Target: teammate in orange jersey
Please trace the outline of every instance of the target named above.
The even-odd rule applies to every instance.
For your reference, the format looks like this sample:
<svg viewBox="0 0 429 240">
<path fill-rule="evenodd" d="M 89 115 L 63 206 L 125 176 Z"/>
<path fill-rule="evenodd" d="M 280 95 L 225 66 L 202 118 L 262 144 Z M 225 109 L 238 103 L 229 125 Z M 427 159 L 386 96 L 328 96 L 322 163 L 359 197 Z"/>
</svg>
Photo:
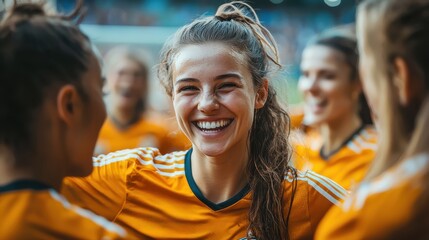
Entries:
<svg viewBox="0 0 429 240">
<path fill-rule="evenodd" d="M 75 15 L 79 15 L 80 1 L 77 9 L 71 17 L 47 15 L 42 5 L 25 3 L 21 4 L 15 3 L 5 14 L 0 24 L 0 190 L 0 239 L 115 239 L 126 236 L 123 229 L 99 216 L 71 204 L 57 192 L 65 176 L 85 176 L 91 173 L 93 168 L 91 159 L 98 133 L 105 116 L 105 109 L 102 101 L 100 67 L 88 39 L 74 24 L 67 20 Z"/>
<path fill-rule="evenodd" d="M 270 33 L 260 24 L 256 14 L 250 6 L 241 2 L 232 2 L 220 6 L 215 16 L 211 16 L 196 20 L 180 29 L 164 47 L 159 68 L 159 76 L 171 97 L 179 126 L 193 144 L 192 149 L 185 152 L 175 152 L 163 155 L 156 149 L 144 148 L 117 152 L 100 156 L 94 160 L 95 170 L 89 178 L 71 178 L 66 180 L 63 192 L 75 202 L 98 213 L 123 226 L 134 235 L 142 239 L 246 239 L 253 236 L 257 239 L 311 239 L 320 220 L 328 209 L 345 195 L 345 190 L 330 180 L 310 171 L 305 174 L 298 172 L 288 165 L 290 150 L 288 142 L 288 115 L 279 105 L 269 78 L 272 68 L 279 64 L 277 47 Z"/>
<path fill-rule="evenodd" d="M 358 72 L 358 59 L 357 46 L 354 34 L 354 29 L 350 26 L 343 26 L 328 30 L 312 41 L 304 50 L 301 63 L 302 74 L 299 81 L 298 86 L 304 97 L 304 123 L 311 126 L 303 131 L 296 131 L 297 136 L 294 145 L 296 153 L 294 159 L 295 166 L 301 170 L 310 170 L 330 178 L 347 189 L 361 181 L 375 156 L 376 141 L 377 137 L 372 122 L 368 105 L 362 92 L 362 88 Z"/>
<path fill-rule="evenodd" d="M 359 7 L 357 20 L 358 28 L 359 50 L 361 54 L 360 68 L 363 75 L 364 90 L 380 127 L 380 144 L 374 164 L 366 178 L 341 208 L 332 208 L 318 231 L 318 239 L 429 239 L 428 229 L 429 223 L 428 211 L 429 207 L 429 150 L 428 146 L 429 138 L 429 50 L 427 46 L 429 39 L 429 0 L 370 0 L 362 2 Z"/>
<path fill-rule="evenodd" d="M 105 101 L 106 103 L 108 116 L 100 132 L 95 151 L 95 155 L 125 149 L 150 146 L 159 148 L 162 153 L 178 150 L 185 150 L 182 145 L 177 144 L 173 134 L 169 134 L 169 130 L 167 126 L 163 126 L 160 122 L 156 122 L 150 119 L 150 111 L 147 104 L 149 89 L 149 85 L 150 64 L 146 53 L 138 49 L 134 49 L 125 46 L 121 46 L 112 49 L 106 54 L 105 63 L 106 83 L 104 87 L 106 94 Z"/>
</svg>

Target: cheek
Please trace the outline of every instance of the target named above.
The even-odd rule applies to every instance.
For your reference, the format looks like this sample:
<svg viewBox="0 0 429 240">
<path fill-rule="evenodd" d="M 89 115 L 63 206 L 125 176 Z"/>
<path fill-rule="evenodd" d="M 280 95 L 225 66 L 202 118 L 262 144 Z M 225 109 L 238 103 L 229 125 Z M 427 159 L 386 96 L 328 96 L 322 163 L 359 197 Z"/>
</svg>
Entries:
<svg viewBox="0 0 429 240">
<path fill-rule="evenodd" d="M 186 117 L 186 115 L 188 115 L 192 108 L 192 101 L 189 97 L 177 96 L 173 96 L 173 106 L 176 116 L 178 119 L 178 120 Z"/>
<path fill-rule="evenodd" d="M 301 77 L 298 81 L 297 87 L 299 92 L 303 93 L 307 87 L 306 86 L 306 81 L 302 78 Z"/>
<path fill-rule="evenodd" d="M 320 84 L 320 89 L 322 89 L 328 96 L 332 96 L 334 98 L 340 98 L 342 99 L 347 98 L 351 98 L 351 94 L 352 90 L 350 84 L 346 84 L 343 80 L 337 80 L 339 79 L 336 80 L 326 81 L 322 84 Z"/>
<path fill-rule="evenodd" d="M 224 106 L 229 110 L 237 115 L 245 115 L 249 116 L 253 115 L 255 108 L 256 94 L 254 95 L 239 93 L 235 93 L 237 94 L 229 94 L 222 97 L 219 100 L 223 106 Z"/>
<path fill-rule="evenodd" d="M 134 85 L 133 87 L 140 90 L 144 90 L 146 87 L 145 80 L 143 79 L 134 79 Z"/>
</svg>

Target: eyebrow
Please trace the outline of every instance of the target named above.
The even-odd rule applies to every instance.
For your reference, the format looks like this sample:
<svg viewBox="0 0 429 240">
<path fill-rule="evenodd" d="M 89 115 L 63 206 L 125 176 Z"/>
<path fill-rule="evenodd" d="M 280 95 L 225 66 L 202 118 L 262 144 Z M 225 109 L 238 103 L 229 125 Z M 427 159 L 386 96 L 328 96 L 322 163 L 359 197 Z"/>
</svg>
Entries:
<svg viewBox="0 0 429 240">
<path fill-rule="evenodd" d="M 243 81 L 243 77 L 239 74 L 235 73 L 227 73 L 215 77 L 214 81 L 221 80 L 229 78 L 236 78 L 240 80 L 241 83 Z M 200 81 L 194 78 L 181 78 L 175 82 L 175 86 L 176 85 L 183 82 L 198 82 Z"/>
</svg>

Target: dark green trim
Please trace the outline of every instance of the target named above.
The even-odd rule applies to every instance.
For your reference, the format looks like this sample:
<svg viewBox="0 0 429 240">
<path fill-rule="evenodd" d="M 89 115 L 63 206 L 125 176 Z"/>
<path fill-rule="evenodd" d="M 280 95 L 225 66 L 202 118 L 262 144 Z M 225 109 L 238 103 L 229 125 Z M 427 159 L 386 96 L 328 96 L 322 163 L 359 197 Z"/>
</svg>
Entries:
<svg viewBox="0 0 429 240">
<path fill-rule="evenodd" d="M 250 190 L 250 186 L 248 184 L 239 192 L 231 198 L 223 202 L 217 204 L 212 202 L 206 198 L 205 197 L 200 190 L 197 185 L 194 179 L 193 180 L 192 171 L 191 160 L 192 148 L 186 153 L 185 160 L 185 173 L 187 181 L 192 191 L 197 198 L 202 202 L 213 210 L 216 211 L 221 210 L 230 206 L 234 204 L 240 200 L 247 195 Z"/>
<path fill-rule="evenodd" d="M 324 160 L 329 160 L 332 156 L 338 152 L 351 141 L 352 141 L 354 137 L 358 135 L 366 126 L 367 125 L 363 124 L 358 128 L 347 138 L 346 139 L 338 148 L 332 151 L 327 155 L 324 155 L 323 152 L 323 144 L 322 147 L 320 149 L 319 153 L 320 157 Z"/>
<path fill-rule="evenodd" d="M 52 187 L 43 183 L 33 180 L 18 180 L 14 181 L 5 185 L 0 186 L 0 193 L 3 193 L 13 191 L 28 189 L 29 190 L 43 190 L 52 189 Z"/>
</svg>

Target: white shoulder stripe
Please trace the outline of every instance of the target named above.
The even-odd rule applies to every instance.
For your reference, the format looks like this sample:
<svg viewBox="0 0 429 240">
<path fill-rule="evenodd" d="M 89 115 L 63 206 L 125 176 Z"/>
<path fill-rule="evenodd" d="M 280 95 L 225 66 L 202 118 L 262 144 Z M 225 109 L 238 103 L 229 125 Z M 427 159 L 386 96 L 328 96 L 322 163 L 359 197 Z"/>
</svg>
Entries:
<svg viewBox="0 0 429 240">
<path fill-rule="evenodd" d="M 109 158 L 115 157 L 122 156 L 127 154 L 138 153 L 145 156 L 150 156 L 151 158 L 154 154 L 152 153 L 159 152 L 159 150 L 155 148 L 135 148 L 133 149 L 126 149 L 108 153 L 109 154 L 102 154 L 94 158 L 93 157 L 94 161 L 102 161 Z"/>
<path fill-rule="evenodd" d="M 374 131 L 377 131 L 373 128 L 372 127 L 368 128 L 367 128 L 362 131 L 360 135 L 366 140 L 370 140 L 376 138 L 377 136 L 376 132 Z M 371 132 L 370 130 L 371 129 Z"/>
<path fill-rule="evenodd" d="M 133 158 L 140 160 L 145 157 L 151 159 L 155 158 L 154 157 L 154 152 L 157 152 L 158 150 L 154 148 L 138 148 L 134 149 L 128 149 L 110 153 L 106 155 L 100 155 L 97 157 L 93 158 L 93 165 L 94 167 L 98 167 L 110 164 L 116 162 L 128 160 L 128 159 Z"/>
<path fill-rule="evenodd" d="M 348 145 L 347 143 L 347 147 L 351 149 L 353 152 L 357 154 L 361 152 L 362 151 L 361 148 L 352 141 L 349 141 Z"/>
<path fill-rule="evenodd" d="M 156 164 L 152 161 L 148 161 L 140 160 L 138 161 L 143 165 L 151 165 L 158 169 L 165 169 L 169 170 L 178 169 L 183 169 L 184 167 L 184 163 L 174 163 L 169 165 L 161 164 Z"/>
<path fill-rule="evenodd" d="M 311 180 L 312 179 L 306 178 L 298 178 L 298 180 L 300 180 L 305 181 L 317 191 L 323 196 L 331 202 L 336 205 L 339 205 L 339 201 L 333 197 L 332 196 L 332 195 L 327 192 L 316 183 Z"/>
<path fill-rule="evenodd" d="M 65 208 L 73 211 L 82 216 L 91 220 L 102 227 L 111 232 L 113 232 L 121 236 L 122 237 L 126 237 L 126 231 L 122 228 L 114 223 L 111 222 L 100 216 L 95 214 L 90 211 L 81 208 L 71 204 L 62 196 L 58 194 L 55 190 L 49 190 L 50 194 L 53 198 L 54 199 L 61 203 Z"/>
<path fill-rule="evenodd" d="M 187 151 L 179 151 L 181 152 L 177 152 L 169 153 L 164 155 L 160 155 L 155 157 L 155 160 L 162 161 L 166 163 L 170 163 L 174 162 L 178 160 L 184 160 L 184 156 L 185 156 Z"/>
<path fill-rule="evenodd" d="M 363 206 L 368 197 L 372 195 L 382 193 L 394 188 L 420 174 L 425 171 L 429 162 L 429 154 L 419 154 L 407 159 L 383 173 L 377 178 L 369 182 L 363 182 L 353 193 L 353 197 L 348 199 L 343 207 L 346 209 L 353 207 L 359 210 Z"/>
<path fill-rule="evenodd" d="M 119 157 L 114 157 L 106 159 L 103 161 L 94 161 L 93 164 L 94 167 L 99 167 L 111 164 L 111 163 L 123 161 L 127 160 L 131 158 L 133 158 L 137 159 L 141 161 L 144 161 L 142 160 L 140 155 L 134 153 L 130 153 L 130 154 L 118 156 Z"/>
<path fill-rule="evenodd" d="M 318 174 L 312 171 L 307 171 L 307 174 L 316 180 L 321 184 L 326 187 L 339 198 L 343 198 L 347 196 L 348 194 L 348 192 L 341 186 L 337 183 L 330 179 L 324 176 Z"/>
<path fill-rule="evenodd" d="M 168 172 L 164 172 L 157 170 L 157 173 L 161 174 L 159 175 L 170 177 L 181 176 L 185 174 L 185 171 L 180 171 L 170 172 L 172 173 Z"/>
<path fill-rule="evenodd" d="M 364 139 L 360 136 L 359 135 L 356 139 L 356 142 L 360 145 L 361 149 L 370 149 L 375 151 L 377 148 L 377 144 L 369 142 Z"/>
</svg>

